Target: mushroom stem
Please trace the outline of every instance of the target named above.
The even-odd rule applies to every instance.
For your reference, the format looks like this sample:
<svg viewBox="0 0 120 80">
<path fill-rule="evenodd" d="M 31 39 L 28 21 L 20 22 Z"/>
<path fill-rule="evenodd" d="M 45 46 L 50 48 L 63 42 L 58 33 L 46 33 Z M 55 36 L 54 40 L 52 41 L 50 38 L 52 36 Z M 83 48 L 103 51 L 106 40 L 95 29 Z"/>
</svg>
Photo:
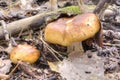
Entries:
<svg viewBox="0 0 120 80">
<path fill-rule="evenodd" d="M 70 52 L 77 51 L 84 52 L 83 45 L 82 47 L 82 42 L 77 42 L 73 43 L 69 46 L 67 48 L 67 53 L 72 53 Z"/>
</svg>

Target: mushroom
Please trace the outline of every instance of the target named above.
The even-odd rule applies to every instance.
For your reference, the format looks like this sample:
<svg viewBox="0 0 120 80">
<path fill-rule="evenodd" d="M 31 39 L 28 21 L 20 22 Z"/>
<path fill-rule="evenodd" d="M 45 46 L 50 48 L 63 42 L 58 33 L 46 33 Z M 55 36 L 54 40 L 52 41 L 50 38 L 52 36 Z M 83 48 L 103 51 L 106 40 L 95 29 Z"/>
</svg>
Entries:
<svg viewBox="0 0 120 80">
<path fill-rule="evenodd" d="M 82 45 L 81 42 L 88 39 L 93 37 L 95 36 L 98 31 L 99 33 L 100 28 L 101 28 L 99 19 L 98 18 L 95 14 L 91 13 L 86 13 L 84 14 L 78 15 L 72 18 L 62 18 L 57 20 L 57 21 L 49 23 L 46 27 L 45 30 L 45 36 L 44 34 L 45 41 L 50 42 L 48 43 L 58 44 L 64 46 L 68 46 L 68 52 L 75 51 L 83 51 L 83 47 L 80 45 Z"/>
<path fill-rule="evenodd" d="M 33 46 L 26 44 L 20 44 L 18 45 L 11 50 L 10 54 L 10 58 L 13 63 L 18 63 L 16 62 L 21 61 L 31 63 L 31 64 L 35 62 L 39 59 L 40 55 L 39 49 L 38 51 L 34 46 Z"/>
</svg>

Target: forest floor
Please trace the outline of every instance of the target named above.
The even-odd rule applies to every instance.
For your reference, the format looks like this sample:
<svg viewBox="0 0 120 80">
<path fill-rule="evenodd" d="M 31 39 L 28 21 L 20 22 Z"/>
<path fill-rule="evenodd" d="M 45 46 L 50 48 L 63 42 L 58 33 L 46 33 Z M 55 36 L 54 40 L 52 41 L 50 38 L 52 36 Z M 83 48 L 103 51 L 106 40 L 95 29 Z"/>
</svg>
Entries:
<svg viewBox="0 0 120 80">
<path fill-rule="evenodd" d="M 30 28 L 25 31 L 20 30 L 20 32 L 13 35 L 9 34 L 9 29 L 5 35 L 5 39 L 1 38 L 2 33 L 0 31 L 0 80 L 120 80 L 120 3 L 116 1 L 112 1 L 104 11 L 99 15 L 98 16 L 101 23 L 102 33 L 102 37 L 99 37 L 103 40 L 102 42 L 103 46 L 100 47 L 94 43 L 90 44 L 88 50 L 88 45 L 87 48 L 83 41 L 84 50 L 85 48 L 86 52 L 72 52 L 68 54 L 67 53 L 67 47 L 62 46 L 55 44 L 48 43 L 44 41 L 44 30 L 47 24 L 56 20 L 60 18 L 61 17 L 70 17 L 71 15 L 65 14 L 61 16 L 59 13 L 60 17 L 52 20 L 48 15 L 46 19 L 39 28 L 35 29 Z M 25 0 L 26 4 L 24 6 L 24 2 L 19 2 L 23 0 L 0 0 L 0 22 L 3 29 L 3 34 L 6 30 L 4 26 L 5 25 L 20 20 L 28 18 L 36 15 L 41 14 L 44 12 L 50 12 L 50 3 L 46 0 Z M 23 44 L 26 43 L 30 45 L 34 45 L 40 52 L 40 57 L 38 61 L 33 64 L 29 64 L 22 62 L 15 64 L 10 60 L 10 55 L 9 50 L 11 50 L 11 44 L 13 47 L 15 43 L 19 44 Z M 66 0 L 62 0 L 58 2 L 59 8 L 63 8 L 67 6 L 78 6 L 78 4 L 77 0 L 72 0 L 68 3 Z M 92 5 L 96 6 L 100 0 L 84 0 L 85 5 Z M 77 15 L 73 13 L 72 12 L 72 16 L 73 16 Z"/>
</svg>

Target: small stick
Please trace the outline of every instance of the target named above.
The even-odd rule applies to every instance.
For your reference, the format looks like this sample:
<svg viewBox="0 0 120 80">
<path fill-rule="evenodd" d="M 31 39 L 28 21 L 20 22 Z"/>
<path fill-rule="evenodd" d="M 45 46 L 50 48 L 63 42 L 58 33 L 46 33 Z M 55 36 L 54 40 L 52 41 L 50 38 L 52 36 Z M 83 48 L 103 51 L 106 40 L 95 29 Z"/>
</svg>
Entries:
<svg viewBox="0 0 120 80">
<path fill-rule="evenodd" d="M 17 45 L 17 44 L 14 39 L 15 38 L 11 37 L 11 40 L 10 40 L 13 47 L 16 47 Z"/>
<path fill-rule="evenodd" d="M 42 36 L 41 35 L 40 40 L 44 43 L 42 44 L 46 44 L 45 45 L 48 49 L 55 57 L 58 61 L 62 61 L 55 55 L 55 53 L 59 55 L 59 56 L 63 58 L 62 54 L 61 56 L 60 53 L 56 51 L 51 47 L 43 40 Z M 42 35 L 42 31 L 40 34 Z"/>
<path fill-rule="evenodd" d="M 83 13 L 92 12 L 92 10 L 88 9 L 85 5 L 83 1 L 84 0 L 77 0 L 78 4 L 80 8 L 83 12 Z"/>
<path fill-rule="evenodd" d="M 8 40 L 9 40 L 9 32 L 7 30 L 7 26 L 4 20 L 1 20 L 0 22 L 2 26 L 3 34 L 5 35 L 5 39 Z"/>
<path fill-rule="evenodd" d="M 57 19 L 58 18 L 60 14 L 64 13 L 65 14 L 70 13 L 74 15 L 82 13 L 82 12 L 78 6 L 68 6 L 70 7 L 61 8 L 55 11 L 44 12 L 33 16 L 31 17 L 26 18 L 12 22 L 8 24 L 7 25 L 6 29 L 12 37 L 12 35 L 18 35 L 16 34 L 20 33 L 21 29 L 23 31 L 25 31 L 32 28 L 32 29 L 35 28 L 33 29 L 37 29 L 41 27 L 42 27 L 42 24 L 43 26 L 46 22 L 46 18 L 51 16 L 53 19 Z M 3 39 L 4 38 L 4 34 L 0 26 L 0 39 Z"/>
<path fill-rule="evenodd" d="M 107 43 L 103 43 L 104 46 L 113 46 L 118 47 L 116 46 L 120 47 L 120 44 L 115 44 Z"/>
<path fill-rule="evenodd" d="M 108 6 L 111 1 L 112 0 L 100 0 L 98 4 L 94 10 L 93 13 L 98 14 L 99 18 L 101 15 L 105 10 Z"/>
<path fill-rule="evenodd" d="M 51 7 L 52 12 L 53 10 L 57 10 L 58 8 L 57 0 L 49 0 Z"/>
<path fill-rule="evenodd" d="M 53 48 L 52 50 L 50 46 L 49 48 L 49 45 L 41 38 L 39 39 L 45 44 L 47 48 L 54 56 L 58 61 L 62 61 L 55 55 Z M 60 54 L 59 53 L 59 55 L 60 55 Z"/>
<path fill-rule="evenodd" d="M 12 70 L 9 74 L 9 77 L 12 76 L 12 75 L 18 67 L 20 64 L 18 62 L 17 64 Z"/>
</svg>

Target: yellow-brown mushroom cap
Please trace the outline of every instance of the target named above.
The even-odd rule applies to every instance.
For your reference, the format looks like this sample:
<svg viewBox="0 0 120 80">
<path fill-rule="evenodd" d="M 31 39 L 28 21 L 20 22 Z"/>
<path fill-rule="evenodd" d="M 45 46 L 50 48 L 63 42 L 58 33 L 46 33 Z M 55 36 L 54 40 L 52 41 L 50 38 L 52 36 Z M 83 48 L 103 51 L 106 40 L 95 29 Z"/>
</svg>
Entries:
<svg viewBox="0 0 120 80">
<path fill-rule="evenodd" d="M 13 48 L 10 53 L 10 58 L 13 63 L 17 63 L 19 61 L 27 62 L 32 63 L 36 62 L 39 58 L 40 57 L 40 53 L 39 50 L 38 50 L 33 46 L 26 44 L 19 44 L 18 46 Z"/>
<path fill-rule="evenodd" d="M 95 14 L 91 13 L 88 13 L 84 14 L 78 15 L 74 17 L 69 19 L 70 18 L 66 19 L 68 18 L 63 18 L 59 19 L 56 21 L 48 24 L 45 29 L 45 33 L 44 38 L 45 36 L 45 41 L 49 42 L 50 43 L 57 44 L 65 46 L 69 46 L 71 43 L 76 42 L 84 41 L 85 40 L 92 37 L 99 31 L 100 27 L 100 22 L 98 18 Z"/>
</svg>

